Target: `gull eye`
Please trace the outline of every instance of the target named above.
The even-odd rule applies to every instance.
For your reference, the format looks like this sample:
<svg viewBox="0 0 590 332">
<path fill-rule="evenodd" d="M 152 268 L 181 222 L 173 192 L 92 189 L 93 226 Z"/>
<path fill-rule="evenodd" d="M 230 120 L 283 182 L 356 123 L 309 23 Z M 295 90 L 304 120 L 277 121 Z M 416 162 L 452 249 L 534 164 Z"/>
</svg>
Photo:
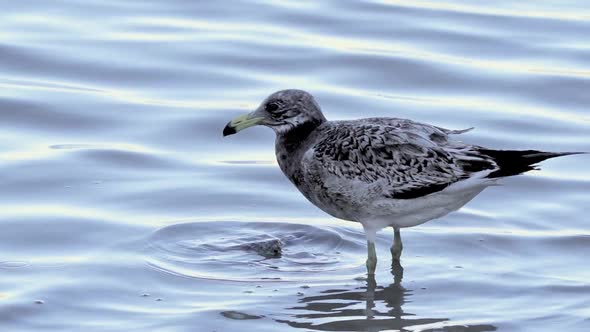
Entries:
<svg viewBox="0 0 590 332">
<path fill-rule="evenodd" d="M 279 106 L 275 103 L 270 103 L 266 105 L 265 109 L 266 111 L 271 113 L 278 110 L 279 108 Z"/>
</svg>

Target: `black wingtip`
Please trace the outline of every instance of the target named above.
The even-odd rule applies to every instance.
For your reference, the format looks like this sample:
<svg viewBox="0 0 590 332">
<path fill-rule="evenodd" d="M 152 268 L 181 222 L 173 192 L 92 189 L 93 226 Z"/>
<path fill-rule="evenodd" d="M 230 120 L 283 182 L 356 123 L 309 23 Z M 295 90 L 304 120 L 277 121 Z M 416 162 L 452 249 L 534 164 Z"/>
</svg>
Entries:
<svg viewBox="0 0 590 332">
<path fill-rule="evenodd" d="M 499 168 L 498 170 L 488 175 L 488 178 L 493 178 L 516 175 L 532 170 L 537 169 L 536 164 L 547 159 L 564 156 L 580 154 L 585 154 L 588 152 L 547 152 L 532 150 L 500 150 L 480 149 L 479 152 L 490 157 L 498 164 Z"/>
<path fill-rule="evenodd" d="M 235 134 L 237 132 L 233 126 L 232 126 L 228 123 L 225 127 L 223 131 L 223 135 L 224 137 Z"/>
</svg>

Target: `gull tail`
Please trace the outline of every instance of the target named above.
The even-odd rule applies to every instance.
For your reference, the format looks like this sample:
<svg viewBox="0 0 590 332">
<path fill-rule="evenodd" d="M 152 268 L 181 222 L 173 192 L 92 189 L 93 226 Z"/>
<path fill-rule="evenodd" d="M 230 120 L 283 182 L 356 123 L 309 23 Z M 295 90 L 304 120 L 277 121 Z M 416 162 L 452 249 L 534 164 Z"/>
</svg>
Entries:
<svg viewBox="0 0 590 332">
<path fill-rule="evenodd" d="M 496 178 L 521 174 L 531 170 L 538 169 L 535 164 L 547 159 L 563 156 L 588 153 L 586 152 L 563 152 L 559 153 L 538 151 L 534 150 L 502 150 L 481 149 L 477 150 L 482 154 L 491 157 L 498 166 L 499 169 L 491 173 L 486 177 L 491 178 Z"/>
</svg>

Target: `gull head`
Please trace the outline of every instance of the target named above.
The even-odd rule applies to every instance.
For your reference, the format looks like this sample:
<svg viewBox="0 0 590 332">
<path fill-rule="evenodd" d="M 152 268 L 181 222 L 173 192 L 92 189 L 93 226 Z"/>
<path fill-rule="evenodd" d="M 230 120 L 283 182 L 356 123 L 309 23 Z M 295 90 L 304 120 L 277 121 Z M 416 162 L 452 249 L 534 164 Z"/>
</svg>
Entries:
<svg viewBox="0 0 590 332">
<path fill-rule="evenodd" d="M 326 120 L 321 111 L 320 107 L 311 94 L 302 90 L 290 89 L 276 92 L 267 97 L 255 111 L 237 117 L 228 123 L 222 132 L 224 136 L 232 135 L 246 128 L 258 125 L 269 127 L 274 130 L 277 135 L 283 135 L 295 128 L 312 125 L 317 126 Z"/>
</svg>

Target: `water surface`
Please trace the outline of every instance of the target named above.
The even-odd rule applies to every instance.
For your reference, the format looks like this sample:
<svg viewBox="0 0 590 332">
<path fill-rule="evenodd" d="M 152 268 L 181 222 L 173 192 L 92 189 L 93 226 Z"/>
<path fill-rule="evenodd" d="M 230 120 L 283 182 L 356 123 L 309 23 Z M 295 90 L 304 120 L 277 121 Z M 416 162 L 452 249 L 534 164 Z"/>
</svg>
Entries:
<svg viewBox="0 0 590 332">
<path fill-rule="evenodd" d="M 257 127 L 223 140 L 221 132 L 228 119 L 255 108 L 266 95 L 283 88 L 302 88 L 314 94 L 329 119 L 350 119 L 374 115 L 409 118 L 455 129 L 476 127 L 460 139 L 495 148 L 590 151 L 590 7 L 585 1 L 538 1 L 531 3 L 468 1 L 182 1 L 61 0 L 57 1 L 2 1 L 0 20 L 0 200 L 0 329 L 4 331 L 495 331 L 586 331 L 590 329 L 590 241 L 588 156 L 574 156 L 547 161 L 541 170 L 504 181 L 504 185 L 487 189 L 462 210 L 429 224 L 402 231 L 405 247 L 402 266 L 390 264 L 391 230 L 381 232 L 377 245 L 379 260 L 377 280 L 364 280 L 365 241 L 360 226 L 331 218 L 307 202 L 280 172 L 274 160 L 273 132 Z M 279 238 L 285 245 L 281 258 L 265 257 L 244 249 L 244 243 Z"/>
</svg>

